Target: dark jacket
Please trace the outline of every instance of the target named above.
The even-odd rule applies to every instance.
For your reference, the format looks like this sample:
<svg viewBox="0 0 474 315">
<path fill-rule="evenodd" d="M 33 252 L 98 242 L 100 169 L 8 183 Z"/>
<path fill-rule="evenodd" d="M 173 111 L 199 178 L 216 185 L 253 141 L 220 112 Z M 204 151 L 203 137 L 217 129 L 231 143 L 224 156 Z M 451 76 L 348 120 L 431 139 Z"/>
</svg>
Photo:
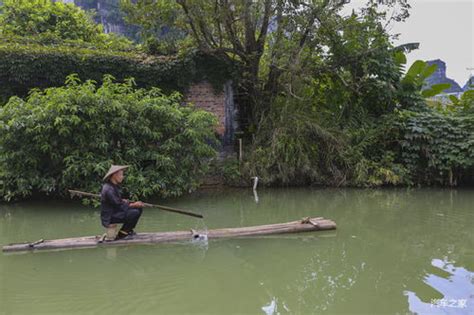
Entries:
<svg viewBox="0 0 474 315">
<path fill-rule="evenodd" d="M 104 227 L 106 227 L 111 224 L 112 217 L 119 220 L 123 220 L 125 217 L 126 211 L 128 208 L 129 203 L 122 200 L 120 189 L 117 185 L 107 182 L 102 186 L 101 197 L 101 222 Z"/>
</svg>

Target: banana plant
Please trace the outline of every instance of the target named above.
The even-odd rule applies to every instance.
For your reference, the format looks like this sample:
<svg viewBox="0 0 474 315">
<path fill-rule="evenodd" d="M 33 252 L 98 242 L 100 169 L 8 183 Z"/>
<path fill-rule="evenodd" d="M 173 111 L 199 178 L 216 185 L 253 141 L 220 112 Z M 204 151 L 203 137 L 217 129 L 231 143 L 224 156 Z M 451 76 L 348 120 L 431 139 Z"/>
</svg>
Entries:
<svg viewBox="0 0 474 315">
<path fill-rule="evenodd" d="M 420 60 L 416 60 L 410 67 L 405 75 L 402 79 L 401 83 L 405 87 L 420 91 L 421 95 L 425 98 L 433 97 L 441 93 L 445 90 L 451 87 L 451 83 L 446 83 L 434 84 L 428 88 L 422 89 L 426 79 L 432 75 L 436 71 L 437 67 L 437 64 L 428 65 L 427 62 Z M 401 57 L 398 57 L 399 60 L 402 60 Z M 400 52 L 396 53 L 400 55 Z"/>
</svg>

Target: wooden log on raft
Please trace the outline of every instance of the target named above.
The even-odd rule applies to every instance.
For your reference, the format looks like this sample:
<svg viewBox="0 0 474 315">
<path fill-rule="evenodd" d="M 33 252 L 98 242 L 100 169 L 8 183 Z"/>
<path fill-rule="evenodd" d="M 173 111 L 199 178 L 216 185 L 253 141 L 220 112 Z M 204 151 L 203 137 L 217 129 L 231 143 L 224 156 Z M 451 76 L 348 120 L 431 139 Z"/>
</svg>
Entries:
<svg viewBox="0 0 474 315">
<path fill-rule="evenodd" d="M 316 218 L 305 218 L 302 220 L 284 223 L 264 225 L 248 227 L 228 228 L 217 229 L 206 231 L 197 231 L 193 230 L 183 231 L 162 232 L 148 233 L 138 233 L 132 239 L 112 241 L 103 241 L 102 236 L 94 236 L 49 240 L 41 240 L 29 243 L 20 243 L 3 246 L 3 252 L 20 252 L 42 250 L 55 250 L 81 248 L 90 248 L 100 246 L 143 244 L 158 243 L 199 239 L 203 237 L 211 239 L 252 236 L 260 236 L 276 234 L 295 233 L 336 229 L 336 224 L 330 220 L 320 217 Z"/>
</svg>

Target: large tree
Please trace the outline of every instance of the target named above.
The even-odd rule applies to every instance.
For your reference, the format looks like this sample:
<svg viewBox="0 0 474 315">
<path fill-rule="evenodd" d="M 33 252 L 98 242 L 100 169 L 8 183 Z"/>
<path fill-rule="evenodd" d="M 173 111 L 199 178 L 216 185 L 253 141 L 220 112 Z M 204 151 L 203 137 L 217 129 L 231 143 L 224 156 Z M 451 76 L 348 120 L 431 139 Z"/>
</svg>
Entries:
<svg viewBox="0 0 474 315">
<path fill-rule="evenodd" d="M 134 12 L 134 22 L 150 26 L 155 20 L 162 24 L 172 23 L 174 27 L 180 27 L 193 39 L 194 43 L 200 50 L 227 58 L 240 66 L 239 95 L 239 103 L 243 128 L 252 133 L 276 96 L 284 92 L 297 97 L 293 82 L 301 76 L 312 77 L 323 72 L 335 74 L 334 78 L 349 89 L 357 90 L 353 82 L 347 82 L 347 71 L 359 77 L 368 73 L 355 73 L 362 60 L 377 50 L 388 51 L 391 44 L 381 22 L 405 19 L 409 7 L 405 0 L 384 1 L 385 7 L 392 10 L 392 17 L 386 18 L 386 10 L 379 10 L 378 1 L 370 0 L 363 11 L 350 17 L 343 17 L 339 12 L 350 1 L 344 0 L 179 0 L 174 1 L 150 0 L 122 0 L 123 6 L 128 8 L 128 12 Z M 348 43 L 355 44 L 360 39 L 360 45 L 348 45 Z"/>
</svg>

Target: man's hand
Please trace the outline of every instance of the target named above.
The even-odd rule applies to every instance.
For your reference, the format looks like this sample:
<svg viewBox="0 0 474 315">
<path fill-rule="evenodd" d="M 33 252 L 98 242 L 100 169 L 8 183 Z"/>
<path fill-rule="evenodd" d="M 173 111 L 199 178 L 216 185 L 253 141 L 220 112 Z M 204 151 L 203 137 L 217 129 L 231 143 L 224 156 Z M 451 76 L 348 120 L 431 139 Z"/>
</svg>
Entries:
<svg viewBox="0 0 474 315">
<path fill-rule="evenodd" d="M 135 201 L 137 202 L 130 203 L 129 206 L 133 208 L 142 208 L 144 207 L 144 203 L 140 201 Z"/>
<path fill-rule="evenodd" d="M 127 199 L 122 199 L 122 201 L 126 203 L 130 203 L 131 202 Z"/>
</svg>

